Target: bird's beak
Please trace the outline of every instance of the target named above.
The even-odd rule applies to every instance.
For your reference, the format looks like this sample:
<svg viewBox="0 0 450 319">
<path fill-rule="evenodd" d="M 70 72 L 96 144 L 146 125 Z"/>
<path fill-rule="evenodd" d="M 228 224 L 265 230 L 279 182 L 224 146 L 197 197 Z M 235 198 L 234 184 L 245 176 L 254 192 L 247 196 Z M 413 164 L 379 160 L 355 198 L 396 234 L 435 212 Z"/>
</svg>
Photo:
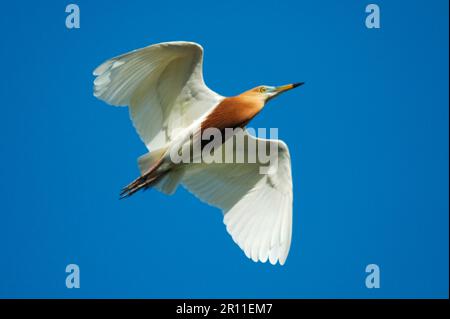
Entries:
<svg viewBox="0 0 450 319">
<path fill-rule="evenodd" d="M 266 99 L 266 102 L 279 95 L 282 93 L 297 87 L 302 85 L 305 83 L 303 82 L 297 82 L 299 83 L 295 83 L 281 86 L 276 87 L 271 91 L 269 95 Z"/>
<path fill-rule="evenodd" d="M 302 85 L 305 83 L 303 82 L 300 82 L 296 83 L 286 85 L 275 87 L 275 91 L 277 95 L 284 92 L 292 89 Z"/>
</svg>

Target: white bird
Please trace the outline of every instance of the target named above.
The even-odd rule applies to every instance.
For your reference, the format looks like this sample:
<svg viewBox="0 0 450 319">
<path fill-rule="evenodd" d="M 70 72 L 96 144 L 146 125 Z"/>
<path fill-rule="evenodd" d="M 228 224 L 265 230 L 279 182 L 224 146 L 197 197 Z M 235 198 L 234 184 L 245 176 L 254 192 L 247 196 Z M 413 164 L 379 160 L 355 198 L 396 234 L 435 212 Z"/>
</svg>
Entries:
<svg viewBox="0 0 450 319">
<path fill-rule="evenodd" d="M 141 176 L 122 190 L 122 197 L 130 196 L 138 190 L 153 187 L 166 194 L 172 194 L 180 183 L 201 200 L 222 210 L 227 231 L 250 259 L 257 261 L 284 264 L 290 248 L 292 231 L 292 206 L 293 198 L 290 156 L 286 144 L 280 140 L 256 138 L 248 133 L 244 126 L 263 108 L 267 101 L 279 94 L 304 83 L 292 84 L 278 87 L 260 86 L 234 97 L 223 97 L 209 89 L 204 83 L 202 70 L 203 50 L 199 44 L 188 42 L 167 42 L 153 45 L 110 59 L 95 69 L 94 95 L 109 104 L 116 106 L 128 106 L 133 124 L 149 152 L 138 159 Z M 205 163 L 174 163 L 172 156 L 174 151 L 179 153 L 184 146 L 193 144 L 192 136 L 198 139 L 207 128 L 216 128 L 223 132 L 227 128 L 245 128 L 235 134 L 245 139 L 244 147 L 231 146 L 235 156 L 249 152 L 249 143 L 255 142 L 258 149 L 262 147 L 276 149 L 277 161 L 262 163 L 259 159 L 254 163 L 247 161 L 243 163 Z M 267 172 L 261 175 L 261 169 L 266 164 Z M 219 144 L 226 143 L 230 140 L 222 139 Z M 202 150 L 206 147 L 202 141 Z"/>
</svg>

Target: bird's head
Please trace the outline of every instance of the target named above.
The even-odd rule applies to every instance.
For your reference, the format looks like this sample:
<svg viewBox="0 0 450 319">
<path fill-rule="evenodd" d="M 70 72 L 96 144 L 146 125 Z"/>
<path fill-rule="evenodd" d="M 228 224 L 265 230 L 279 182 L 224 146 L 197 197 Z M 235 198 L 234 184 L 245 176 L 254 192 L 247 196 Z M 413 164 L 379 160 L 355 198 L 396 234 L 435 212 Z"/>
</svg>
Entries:
<svg viewBox="0 0 450 319">
<path fill-rule="evenodd" d="M 245 95 L 251 96 L 252 98 L 256 98 L 265 104 L 266 103 L 271 99 L 281 94 L 282 93 L 302 85 L 305 83 L 303 82 L 298 82 L 300 83 L 296 83 L 280 86 L 270 86 L 262 85 L 254 88 L 246 92 L 245 91 Z"/>
</svg>

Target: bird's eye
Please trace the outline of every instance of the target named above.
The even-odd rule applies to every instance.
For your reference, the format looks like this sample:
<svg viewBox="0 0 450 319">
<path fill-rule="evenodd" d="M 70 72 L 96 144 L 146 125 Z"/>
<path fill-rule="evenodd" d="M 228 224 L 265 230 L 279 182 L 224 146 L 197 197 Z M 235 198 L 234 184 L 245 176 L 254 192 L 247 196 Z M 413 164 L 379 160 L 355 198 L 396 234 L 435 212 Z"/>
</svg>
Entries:
<svg viewBox="0 0 450 319">
<path fill-rule="evenodd" d="M 266 88 L 264 87 L 262 87 L 259 89 L 260 93 L 264 93 L 266 90 Z"/>
</svg>

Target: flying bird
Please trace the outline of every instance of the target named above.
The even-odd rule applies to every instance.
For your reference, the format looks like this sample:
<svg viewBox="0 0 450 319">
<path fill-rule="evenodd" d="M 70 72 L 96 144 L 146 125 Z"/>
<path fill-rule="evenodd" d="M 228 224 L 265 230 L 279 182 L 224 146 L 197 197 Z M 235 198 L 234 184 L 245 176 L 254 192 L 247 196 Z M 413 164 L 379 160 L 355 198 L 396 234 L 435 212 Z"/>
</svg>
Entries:
<svg viewBox="0 0 450 319">
<path fill-rule="evenodd" d="M 106 61 L 94 70 L 94 96 L 113 106 L 128 106 L 131 119 L 137 132 L 149 151 L 138 159 L 141 176 L 124 188 L 120 197 L 127 197 L 142 189 L 153 187 L 166 194 L 173 194 L 180 184 L 203 201 L 222 210 L 227 231 L 250 259 L 257 261 L 284 264 L 290 248 L 292 231 L 292 212 L 293 198 L 290 156 L 287 145 L 281 140 L 256 138 L 244 128 L 263 108 L 268 101 L 282 93 L 304 83 L 298 83 L 274 87 L 262 85 L 233 97 L 223 97 L 207 87 L 203 78 L 203 49 L 199 44 L 191 42 L 167 42 L 152 45 L 121 55 Z M 236 135 L 240 135 L 245 141 L 244 147 L 232 147 L 235 156 L 249 151 L 249 142 L 255 142 L 258 147 L 276 149 L 277 160 L 270 163 L 266 173 L 261 173 L 261 167 L 268 164 L 259 160 L 242 162 L 222 163 L 200 161 L 175 163 L 171 155 L 200 137 L 209 128 L 215 128 L 223 132 L 228 128 L 238 129 Z M 219 143 L 225 145 L 229 139 L 223 139 Z M 201 148 L 206 147 L 202 141 Z"/>
</svg>

